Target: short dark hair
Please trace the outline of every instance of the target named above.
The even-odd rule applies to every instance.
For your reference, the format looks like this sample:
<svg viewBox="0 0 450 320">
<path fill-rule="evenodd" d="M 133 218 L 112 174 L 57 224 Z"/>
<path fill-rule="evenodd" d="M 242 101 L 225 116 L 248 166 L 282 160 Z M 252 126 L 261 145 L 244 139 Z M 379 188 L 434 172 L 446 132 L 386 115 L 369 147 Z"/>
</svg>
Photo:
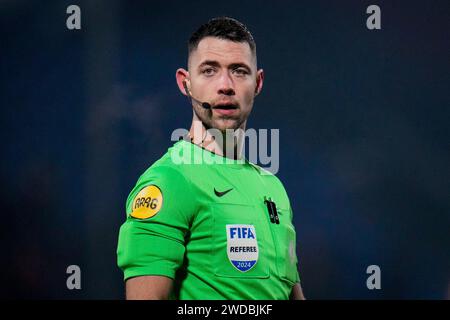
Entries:
<svg viewBox="0 0 450 320">
<path fill-rule="evenodd" d="M 251 33 L 244 24 L 235 19 L 228 17 L 217 17 L 200 26 L 191 36 L 188 43 L 188 54 L 190 55 L 192 51 L 196 49 L 201 40 L 206 37 L 214 37 L 235 42 L 246 42 L 248 43 L 253 54 L 256 54 L 256 44 Z"/>
</svg>

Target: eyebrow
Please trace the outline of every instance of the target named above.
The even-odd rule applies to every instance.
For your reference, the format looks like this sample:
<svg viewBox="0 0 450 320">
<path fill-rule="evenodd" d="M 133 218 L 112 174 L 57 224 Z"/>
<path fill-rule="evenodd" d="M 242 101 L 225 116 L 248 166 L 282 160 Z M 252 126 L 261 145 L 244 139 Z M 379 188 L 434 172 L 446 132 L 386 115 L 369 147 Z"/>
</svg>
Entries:
<svg viewBox="0 0 450 320">
<path fill-rule="evenodd" d="M 199 69 L 205 66 L 220 67 L 220 63 L 218 61 L 212 60 L 205 60 L 205 61 L 201 63 L 198 67 Z M 239 63 L 234 63 L 230 64 L 228 68 L 231 69 L 243 68 L 247 69 L 248 72 L 251 72 L 251 68 L 246 64 L 241 62 Z"/>
<path fill-rule="evenodd" d="M 251 69 L 247 64 L 243 63 L 232 63 L 234 64 L 230 64 L 229 68 L 235 70 L 233 69 L 242 68 L 247 69 L 248 72 L 251 72 Z"/>
<path fill-rule="evenodd" d="M 205 61 L 201 63 L 198 67 L 199 69 L 206 65 L 216 67 L 220 67 L 220 66 L 219 62 L 218 62 L 214 60 L 205 60 Z"/>
</svg>

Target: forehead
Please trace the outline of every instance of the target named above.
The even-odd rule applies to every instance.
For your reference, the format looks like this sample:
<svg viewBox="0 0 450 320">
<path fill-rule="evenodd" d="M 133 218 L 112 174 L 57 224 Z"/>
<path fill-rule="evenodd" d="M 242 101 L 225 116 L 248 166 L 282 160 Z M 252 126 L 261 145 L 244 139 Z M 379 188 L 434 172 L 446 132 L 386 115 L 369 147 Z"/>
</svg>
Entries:
<svg viewBox="0 0 450 320">
<path fill-rule="evenodd" d="M 229 64 L 242 62 L 247 64 L 252 67 L 256 67 L 256 58 L 253 54 L 248 42 L 235 42 L 228 40 L 212 37 L 204 37 L 199 43 L 196 49 L 191 52 L 189 59 L 189 68 L 194 67 L 194 68 L 206 60 L 212 60 L 217 61 L 221 64 L 225 65 Z"/>
</svg>

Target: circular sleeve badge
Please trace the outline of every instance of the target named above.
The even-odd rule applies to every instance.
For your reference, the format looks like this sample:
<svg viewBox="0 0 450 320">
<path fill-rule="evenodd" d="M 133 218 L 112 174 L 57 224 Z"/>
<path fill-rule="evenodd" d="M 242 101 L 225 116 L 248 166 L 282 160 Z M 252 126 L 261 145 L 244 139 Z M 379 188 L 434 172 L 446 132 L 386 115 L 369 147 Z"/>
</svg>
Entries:
<svg viewBox="0 0 450 320">
<path fill-rule="evenodd" d="M 162 192 L 158 187 L 154 185 L 150 185 L 143 188 L 135 197 L 132 204 L 132 211 L 130 215 L 135 218 L 142 219 L 147 219 L 152 217 L 157 214 L 160 210 L 162 206 L 163 200 Z"/>
</svg>

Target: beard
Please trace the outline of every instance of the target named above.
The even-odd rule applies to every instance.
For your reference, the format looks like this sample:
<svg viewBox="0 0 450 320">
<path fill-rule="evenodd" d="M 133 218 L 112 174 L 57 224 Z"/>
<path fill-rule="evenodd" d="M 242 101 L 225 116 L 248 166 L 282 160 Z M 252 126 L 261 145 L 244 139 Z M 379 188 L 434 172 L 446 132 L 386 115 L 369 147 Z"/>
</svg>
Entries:
<svg viewBox="0 0 450 320">
<path fill-rule="evenodd" d="M 244 122 L 248 116 L 240 112 L 236 115 L 231 116 L 214 114 L 211 109 L 204 109 L 199 106 L 194 106 L 193 110 L 198 119 L 202 122 L 206 129 L 210 129 L 213 128 L 219 130 L 223 133 L 228 129 L 235 130 L 241 127 Z"/>
</svg>

